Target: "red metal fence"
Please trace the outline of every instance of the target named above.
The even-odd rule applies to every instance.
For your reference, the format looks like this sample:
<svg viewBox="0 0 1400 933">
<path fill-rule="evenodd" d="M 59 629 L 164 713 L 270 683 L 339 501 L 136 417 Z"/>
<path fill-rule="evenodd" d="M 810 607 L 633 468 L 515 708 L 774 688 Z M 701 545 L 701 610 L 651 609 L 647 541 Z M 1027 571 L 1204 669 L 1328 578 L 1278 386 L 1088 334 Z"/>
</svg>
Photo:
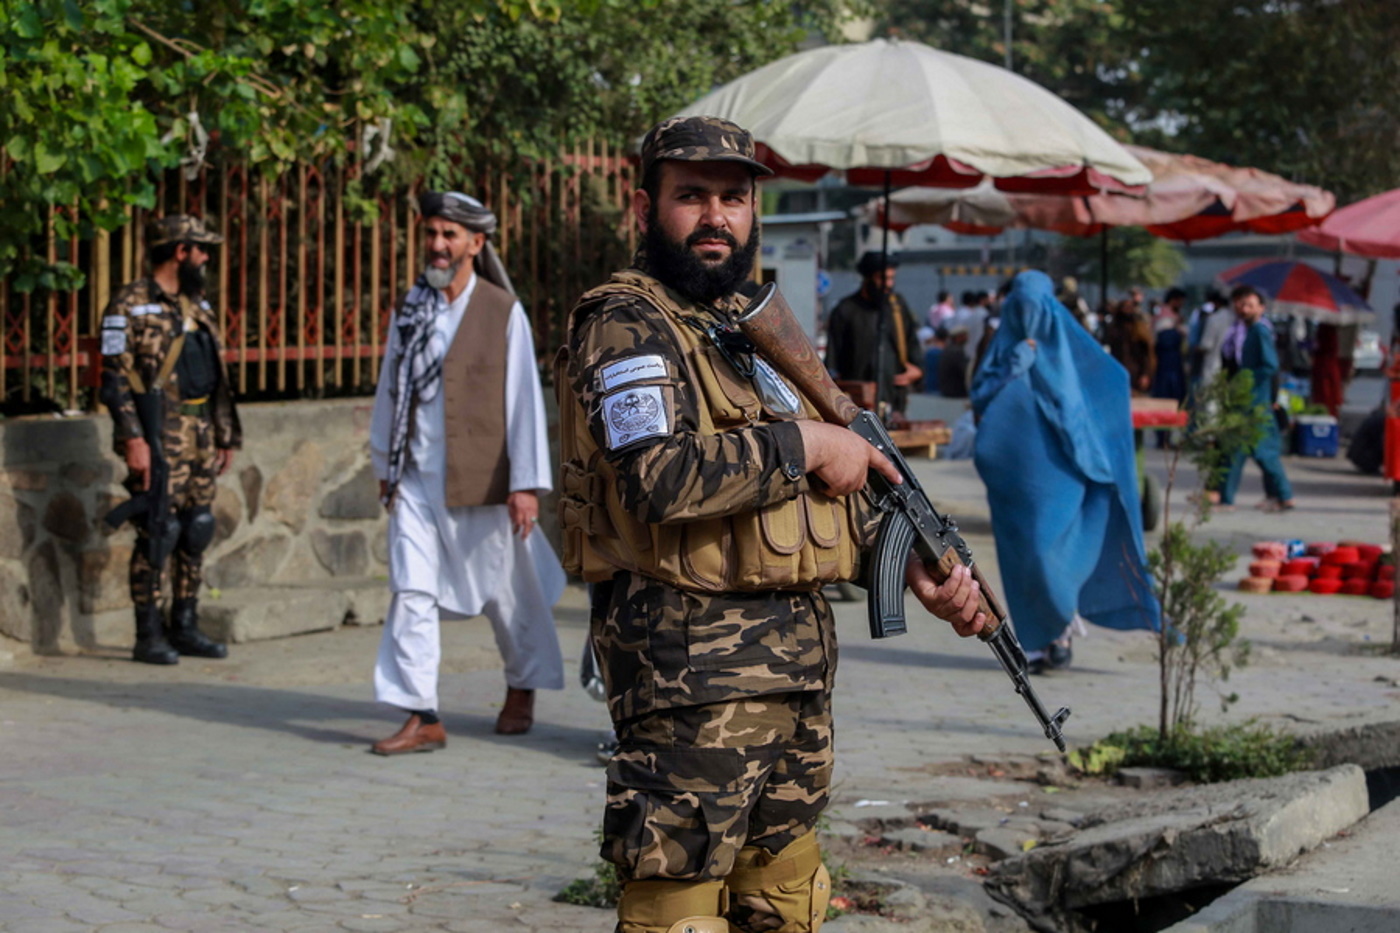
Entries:
<svg viewBox="0 0 1400 933">
<path fill-rule="evenodd" d="M 204 169 L 191 181 L 174 172 L 159 185 L 158 212 L 202 215 L 226 237 L 210 267 L 210 298 L 222 327 L 227 363 L 242 397 L 278 398 L 372 393 L 391 312 L 421 266 L 416 209 L 409 189 L 376 196 L 369 202 L 355 193 L 354 170 L 302 165 L 272 180 L 245 165 L 236 163 Z M 577 296 L 628 261 L 636 237 L 628 206 L 634 169 L 620 148 L 589 143 L 548 161 L 476 172 L 458 187 L 483 199 L 501 218 L 495 242 L 532 322 L 541 361 L 559 345 L 566 316 Z M 0 281 L 0 321 L 3 327 L 3 386 L 7 411 L 94 408 L 99 320 L 107 301 L 122 284 L 144 275 L 139 234 L 150 213 L 135 209 L 127 226 L 91 239 L 36 243 L 49 262 L 69 261 L 86 272 L 87 282 L 80 291 L 22 294 Z"/>
</svg>

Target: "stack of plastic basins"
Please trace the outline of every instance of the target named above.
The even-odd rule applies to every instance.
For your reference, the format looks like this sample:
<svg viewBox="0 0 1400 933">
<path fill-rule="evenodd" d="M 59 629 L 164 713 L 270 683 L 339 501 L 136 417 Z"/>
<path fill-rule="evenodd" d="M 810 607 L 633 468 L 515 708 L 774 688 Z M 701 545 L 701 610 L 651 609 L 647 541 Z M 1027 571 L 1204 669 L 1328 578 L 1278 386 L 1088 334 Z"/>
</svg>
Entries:
<svg viewBox="0 0 1400 933">
<path fill-rule="evenodd" d="M 1301 547 L 1302 542 L 1259 542 L 1252 547 L 1254 559 L 1249 566 L 1249 575 L 1240 581 L 1240 589 L 1252 592 L 1309 592 L 1319 595 L 1368 595 L 1382 600 L 1394 597 L 1395 565 L 1381 546 L 1357 541 L 1336 542 L 1314 542 Z"/>
</svg>

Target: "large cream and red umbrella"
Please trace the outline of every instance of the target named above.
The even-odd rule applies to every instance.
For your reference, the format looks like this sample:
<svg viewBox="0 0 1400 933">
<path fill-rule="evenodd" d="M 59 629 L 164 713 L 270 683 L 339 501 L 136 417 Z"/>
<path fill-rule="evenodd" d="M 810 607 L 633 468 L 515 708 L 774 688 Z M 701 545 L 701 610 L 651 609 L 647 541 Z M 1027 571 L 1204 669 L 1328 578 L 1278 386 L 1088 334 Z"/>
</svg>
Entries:
<svg viewBox="0 0 1400 933">
<path fill-rule="evenodd" d="M 845 171 L 849 184 L 967 188 L 989 177 L 1000 190 L 1086 194 L 1105 190 L 1134 191 L 1151 181 L 1151 173 L 1090 119 L 1047 90 L 1007 69 L 912 42 L 880 39 L 861 44 L 827 46 L 790 55 L 728 83 L 680 111 L 681 116 L 712 115 L 728 119 L 750 131 L 759 145 L 759 157 L 779 174 L 811 181 L 833 170 Z"/>
<path fill-rule="evenodd" d="M 1299 241 L 1335 252 L 1341 252 L 1373 259 L 1400 259 L 1400 188 L 1349 205 L 1334 212 L 1316 228 L 1300 232 L 1297 237 Z"/>
<path fill-rule="evenodd" d="M 749 130 L 758 145 L 758 158 L 781 175 L 812 181 L 834 170 L 844 171 L 849 185 L 882 185 L 887 198 L 893 186 L 974 187 L 986 177 L 1001 190 L 1086 194 L 1105 190 L 1138 191 L 1151 180 L 1151 173 L 1092 121 L 1046 89 L 1006 69 L 913 42 L 879 39 L 867 43 L 827 46 L 793 54 L 732 81 L 681 110 L 678 116 L 718 116 Z M 888 314 L 879 315 L 878 353 L 883 357 Z M 883 358 L 876 364 L 876 373 L 885 373 Z M 881 251 L 888 253 L 888 230 Z"/>
</svg>

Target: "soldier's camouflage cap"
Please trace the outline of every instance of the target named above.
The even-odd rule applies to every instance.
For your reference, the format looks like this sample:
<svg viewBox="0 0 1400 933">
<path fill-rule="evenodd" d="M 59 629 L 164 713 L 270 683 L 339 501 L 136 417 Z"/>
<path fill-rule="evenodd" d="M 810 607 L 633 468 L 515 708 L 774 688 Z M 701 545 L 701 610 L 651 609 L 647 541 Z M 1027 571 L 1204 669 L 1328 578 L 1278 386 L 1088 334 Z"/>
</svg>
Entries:
<svg viewBox="0 0 1400 933">
<path fill-rule="evenodd" d="M 197 243 L 203 245 L 219 245 L 225 240 L 222 236 L 209 230 L 201 219 L 190 215 L 177 214 L 154 219 L 147 224 L 145 234 L 145 244 L 148 249 L 170 243 Z"/>
<path fill-rule="evenodd" d="M 652 166 L 659 161 L 666 160 L 696 162 L 736 162 L 747 166 L 755 175 L 770 176 L 775 172 L 755 159 L 755 146 L 752 135 L 732 122 L 713 116 L 672 117 L 654 126 L 644 137 L 641 148 L 641 163 L 642 177 L 646 178 Z"/>
</svg>

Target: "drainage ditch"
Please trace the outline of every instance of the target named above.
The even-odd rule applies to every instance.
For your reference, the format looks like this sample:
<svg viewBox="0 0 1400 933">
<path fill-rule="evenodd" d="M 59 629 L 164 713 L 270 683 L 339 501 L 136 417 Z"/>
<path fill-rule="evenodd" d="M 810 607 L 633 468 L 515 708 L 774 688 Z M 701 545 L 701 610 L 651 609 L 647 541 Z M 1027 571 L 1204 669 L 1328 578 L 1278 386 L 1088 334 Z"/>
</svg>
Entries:
<svg viewBox="0 0 1400 933">
<path fill-rule="evenodd" d="M 910 817 L 861 821 L 868 835 L 863 842 L 931 861 L 946 863 L 983 875 L 991 864 L 1038 844 L 1052 844 L 1075 830 L 1059 820 L 1072 820 L 1072 814 L 1063 810 L 1057 813 L 1011 812 L 998 820 L 996 813 L 951 807 Z M 1158 933 L 1192 917 L 1239 886 L 1241 882 L 1216 884 L 1170 894 L 1105 903 L 1059 914 L 1068 928 L 1084 933 Z M 1303 914 L 1352 909 L 1343 905 L 1276 903 L 1267 900 L 1249 904 L 1248 910 L 1271 911 L 1275 922 L 1257 929 L 1280 933 L 1324 928 L 1295 923 Z M 1372 769 L 1365 772 L 1369 812 L 1375 812 L 1400 797 L 1400 765 Z M 979 832 L 988 824 L 1005 832 L 994 833 Z M 1034 842 L 1022 841 L 1015 830 L 1025 827 L 1022 833 Z M 1356 929 L 1369 931 L 1371 927 L 1364 924 Z"/>
<path fill-rule="evenodd" d="M 1103 933 L 1157 933 L 1193 916 L 1204 908 L 1236 888 L 1239 884 L 1220 884 L 1144 899 L 1119 901 L 1073 911 L 1083 922 L 1083 929 Z M 1326 929 L 1371 930 L 1378 917 L 1393 925 L 1395 916 L 1367 908 L 1329 904 L 1260 901 L 1257 906 L 1257 929 L 1275 933 L 1296 933 Z M 1400 766 L 1373 769 L 1366 772 L 1369 811 L 1374 812 L 1400 797 Z"/>
</svg>

